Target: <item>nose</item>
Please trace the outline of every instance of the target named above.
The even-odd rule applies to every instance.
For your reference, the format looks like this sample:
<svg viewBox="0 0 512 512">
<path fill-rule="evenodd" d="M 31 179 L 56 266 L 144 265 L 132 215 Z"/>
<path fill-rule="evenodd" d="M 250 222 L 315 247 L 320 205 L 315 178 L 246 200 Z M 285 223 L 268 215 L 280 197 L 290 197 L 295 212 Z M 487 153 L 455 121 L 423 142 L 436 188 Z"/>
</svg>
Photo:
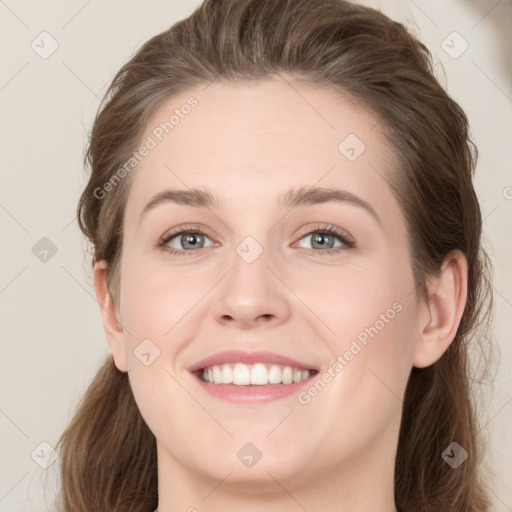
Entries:
<svg viewBox="0 0 512 512">
<path fill-rule="evenodd" d="M 232 268 L 220 284 L 217 299 L 214 304 L 214 314 L 217 322 L 244 330 L 254 328 L 258 326 L 277 326 L 287 321 L 290 316 L 290 299 L 293 294 L 284 284 L 275 268 L 271 268 L 264 252 L 254 261 L 250 264 L 237 255 L 234 259 Z"/>
</svg>

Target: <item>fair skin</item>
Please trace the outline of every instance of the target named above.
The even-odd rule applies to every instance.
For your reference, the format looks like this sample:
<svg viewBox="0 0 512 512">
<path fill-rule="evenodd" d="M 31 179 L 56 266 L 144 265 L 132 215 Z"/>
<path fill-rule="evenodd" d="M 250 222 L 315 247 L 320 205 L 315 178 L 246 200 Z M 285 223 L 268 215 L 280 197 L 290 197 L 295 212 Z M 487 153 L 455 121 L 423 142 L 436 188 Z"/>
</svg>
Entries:
<svg viewBox="0 0 512 512">
<path fill-rule="evenodd" d="M 394 512 L 394 467 L 404 392 L 412 366 L 427 367 L 439 359 L 454 339 L 466 299 L 467 261 L 456 251 L 445 260 L 441 273 L 428 283 L 433 297 L 428 305 L 416 302 L 404 217 L 384 178 L 393 172 L 393 156 L 374 115 L 323 88 L 274 79 L 242 84 L 212 84 L 168 98 L 150 118 L 144 138 L 192 95 L 199 103 L 142 161 L 134 172 L 125 212 L 119 300 L 115 305 L 107 292 L 105 266 L 99 261 L 94 267 L 94 281 L 107 339 L 117 367 L 128 374 L 138 407 L 157 440 L 159 512 L 198 511 L 290 512 L 300 510 L 334 512 Z M 402 308 L 308 404 L 299 403 L 296 395 L 264 403 L 234 404 L 207 394 L 187 368 L 205 357 L 226 349 L 267 350 L 305 361 L 325 372 L 366 327 L 372 326 L 397 302 Z M 362 207 L 347 202 L 330 202 L 286 208 L 278 206 L 279 196 L 289 189 L 313 186 L 347 190 L 370 204 L 380 221 Z M 197 188 L 207 189 L 220 198 L 220 206 L 202 207 L 165 203 L 139 216 L 154 194 L 169 188 Z M 327 224 L 339 228 L 356 240 L 356 247 L 324 255 L 308 234 Z M 183 237 L 177 236 L 166 245 L 178 255 L 154 247 L 158 240 L 172 229 L 193 224 L 206 233 L 192 255 Z M 352 162 L 337 147 L 350 134 L 356 134 L 367 148 Z M 160 349 L 160 355 L 147 367 L 132 352 L 147 337 Z M 254 238 L 264 251 L 250 264 L 235 250 L 248 235 Z M 239 461 L 237 453 L 248 441 L 258 448 L 263 457 L 250 469 Z M 331 252 L 344 242 L 334 238 Z"/>
</svg>

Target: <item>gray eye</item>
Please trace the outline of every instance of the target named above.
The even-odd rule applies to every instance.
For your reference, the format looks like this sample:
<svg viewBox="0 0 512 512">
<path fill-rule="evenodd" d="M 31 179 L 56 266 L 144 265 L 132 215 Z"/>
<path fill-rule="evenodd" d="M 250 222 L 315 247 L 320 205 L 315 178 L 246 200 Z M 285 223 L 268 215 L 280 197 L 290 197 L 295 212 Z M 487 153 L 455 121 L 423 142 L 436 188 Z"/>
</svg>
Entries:
<svg viewBox="0 0 512 512">
<path fill-rule="evenodd" d="M 301 240 L 308 239 L 306 238 L 311 238 L 311 244 L 314 249 L 330 249 L 334 248 L 334 242 L 338 237 L 334 235 L 326 233 L 317 232 L 313 232 L 301 238 Z M 338 248 L 341 244 L 340 242 Z"/>
<path fill-rule="evenodd" d="M 205 239 L 209 237 L 201 233 L 197 232 L 190 232 L 188 233 L 179 233 L 173 236 L 166 244 L 176 249 L 183 250 L 193 250 L 200 249 L 205 247 Z M 177 240 L 178 246 L 174 245 Z"/>
</svg>

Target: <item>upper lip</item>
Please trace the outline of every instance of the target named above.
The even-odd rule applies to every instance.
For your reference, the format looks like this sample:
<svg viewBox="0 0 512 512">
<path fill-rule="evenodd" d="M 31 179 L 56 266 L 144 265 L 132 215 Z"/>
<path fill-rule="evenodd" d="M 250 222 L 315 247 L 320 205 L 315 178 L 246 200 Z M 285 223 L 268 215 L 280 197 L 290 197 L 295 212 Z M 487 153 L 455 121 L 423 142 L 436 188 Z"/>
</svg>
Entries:
<svg viewBox="0 0 512 512">
<path fill-rule="evenodd" d="M 193 372 L 202 369 L 216 365 L 220 365 L 226 363 L 236 363 L 238 362 L 246 364 L 263 363 L 278 364 L 303 369 L 311 369 L 316 370 L 317 368 L 308 363 L 304 363 L 283 355 L 268 351 L 254 351 L 250 352 L 237 350 L 228 350 L 216 353 L 201 360 L 189 367 L 189 371 Z"/>
</svg>

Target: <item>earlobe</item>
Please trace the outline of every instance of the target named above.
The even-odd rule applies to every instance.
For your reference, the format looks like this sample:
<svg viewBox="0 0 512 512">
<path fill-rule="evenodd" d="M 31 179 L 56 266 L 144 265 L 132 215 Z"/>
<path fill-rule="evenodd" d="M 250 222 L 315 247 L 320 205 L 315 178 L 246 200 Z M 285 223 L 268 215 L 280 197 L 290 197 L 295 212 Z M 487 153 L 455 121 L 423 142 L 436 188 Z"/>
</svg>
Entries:
<svg viewBox="0 0 512 512">
<path fill-rule="evenodd" d="M 422 307 L 418 334 L 413 351 L 413 367 L 423 368 L 431 365 L 441 358 L 455 338 L 465 306 L 467 298 L 467 277 L 468 271 L 466 258 L 460 250 L 454 250 L 446 256 L 438 276 L 434 277 L 429 284 L 430 298 L 429 304 Z"/>
<path fill-rule="evenodd" d="M 107 341 L 113 355 L 116 366 L 120 371 L 127 372 L 127 366 L 125 350 L 125 342 L 124 331 L 120 322 L 119 314 L 116 310 L 115 304 L 108 289 L 107 272 L 106 260 L 100 260 L 94 264 L 94 287 L 102 318 L 103 325 Z"/>
</svg>

